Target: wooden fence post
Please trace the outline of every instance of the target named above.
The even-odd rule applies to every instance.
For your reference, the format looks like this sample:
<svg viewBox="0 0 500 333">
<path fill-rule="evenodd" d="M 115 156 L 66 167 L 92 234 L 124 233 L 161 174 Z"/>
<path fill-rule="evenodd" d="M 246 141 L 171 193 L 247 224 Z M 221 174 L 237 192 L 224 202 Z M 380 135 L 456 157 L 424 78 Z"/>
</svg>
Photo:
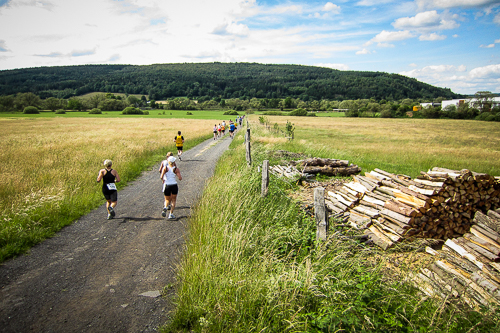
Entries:
<svg viewBox="0 0 500 333">
<path fill-rule="evenodd" d="M 327 239 L 328 227 L 328 218 L 325 205 L 325 199 L 324 192 L 325 194 L 325 189 L 321 187 L 315 188 L 314 193 L 314 211 L 317 228 L 316 237 L 317 235 L 317 240 L 323 240 L 323 241 Z"/>
<path fill-rule="evenodd" d="M 268 192 L 269 182 L 269 160 L 265 160 L 263 161 L 262 178 L 261 195 L 262 197 L 266 197 Z"/>
<path fill-rule="evenodd" d="M 249 135 L 250 135 L 249 129 L 245 135 L 245 140 L 246 152 L 246 156 L 247 164 L 250 165 L 251 165 L 251 151 Z"/>
</svg>

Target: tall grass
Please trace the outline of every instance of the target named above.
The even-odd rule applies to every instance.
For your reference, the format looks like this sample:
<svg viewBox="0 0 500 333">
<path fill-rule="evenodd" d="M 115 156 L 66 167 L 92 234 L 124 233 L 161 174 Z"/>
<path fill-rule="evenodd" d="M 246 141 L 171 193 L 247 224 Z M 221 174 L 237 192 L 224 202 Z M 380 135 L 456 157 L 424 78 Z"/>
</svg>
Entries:
<svg viewBox="0 0 500 333">
<path fill-rule="evenodd" d="M 64 118 L 46 119 L 0 118 L 2 148 L 0 154 L 0 262 L 7 258 L 23 252 L 31 246 L 52 235 L 61 228 L 104 202 L 101 190 L 101 184 L 96 183 L 98 170 L 102 168 L 104 159 L 111 159 L 123 182 L 119 184 L 119 189 L 150 166 L 162 159 L 168 150 L 174 150 L 173 138 L 178 129 L 182 131 L 186 139 L 185 146 L 188 148 L 211 136 L 212 120 L 182 120 L 168 121 L 160 119 L 131 118 L 119 119 L 104 118 Z"/>
<path fill-rule="evenodd" d="M 389 172 L 406 174 L 413 177 L 433 167 L 441 167 L 453 169 L 469 169 L 476 172 L 487 173 L 494 176 L 500 176 L 500 123 L 458 120 L 431 119 L 331 118 L 301 117 L 268 117 L 271 124 L 277 123 L 283 129 L 287 120 L 295 124 L 295 138 L 292 142 L 284 141 L 278 146 L 282 149 L 298 152 L 303 152 L 319 157 L 345 159 L 360 166 L 365 172 L 378 168 Z"/>
<path fill-rule="evenodd" d="M 367 247 L 339 234 L 325 243 L 315 243 L 315 222 L 301 211 L 298 206 L 287 194 L 295 186 L 272 177 L 268 197 L 260 198 L 261 176 L 256 166 L 269 156 L 267 151 L 281 146 L 280 139 L 277 144 L 257 125 L 252 130 L 252 153 L 253 167 L 247 167 L 241 134 L 235 138 L 230 150 L 221 160 L 190 220 L 189 238 L 184 257 L 178 270 L 180 280 L 176 301 L 177 308 L 163 332 L 339 332 L 343 331 L 406 332 L 466 332 L 472 327 L 493 333 L 498 328 L 498 317 L 491 312 L 478 313 L 454 303 L 445 306 L 437 300 L 425 298 L 399 276 L 383 274 L 389 260 L 374 248 Z"/>
</svg>

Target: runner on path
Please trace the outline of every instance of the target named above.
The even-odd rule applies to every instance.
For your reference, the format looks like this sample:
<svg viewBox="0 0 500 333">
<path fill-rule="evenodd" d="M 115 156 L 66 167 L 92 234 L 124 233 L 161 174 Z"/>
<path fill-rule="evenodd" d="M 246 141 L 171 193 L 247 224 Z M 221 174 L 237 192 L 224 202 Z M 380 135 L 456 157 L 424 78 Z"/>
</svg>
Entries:
<svg viewBox="0 0 500 333">
<path fill-rule="evenodd" d="M 114 207 L 116 207 L 117 203 L 117 189 L 115 183 L 120 182 L 120 178 L 116 170 L 111 169 L 112 164 L 112 160 L 105 160 L 104 163 L 105 168 L 100 170 L 97 178 L 97 182 L 103 181 L 102 192 L 107 201 L 106 206 L 108 214 L 108 219 L 112 219 L 115 215 Z"/>
<path fill-rule="evenodd" d="M 161 174 L 161 178 L 163 182 L 165 202 L 164 207 L 162 211 L 162 216 L 165 217 L 167 210 L 171 210 L 169 214 L 168 219 L 175 219 L 175 216 L 173 214 L 176 204 L 176 200 L 178 192 L 178 187 L 176 177 L 180 180 L 182 180 L 182 177 L 179 168 L 175 166 L 175 157 L 171 156 L 167 159 L 168 165 L 164 167 Z"/>
<path fill-rule="evenodd" d="M 184 138 L 181 134 L 181 131 L 178 131 L 178 135 L 174 138 L 174 143 L 175 141 L 178 152 L 178 157 L 180 161 L 182 161 L 181 157 L 183 149 Z"/>
</svg>

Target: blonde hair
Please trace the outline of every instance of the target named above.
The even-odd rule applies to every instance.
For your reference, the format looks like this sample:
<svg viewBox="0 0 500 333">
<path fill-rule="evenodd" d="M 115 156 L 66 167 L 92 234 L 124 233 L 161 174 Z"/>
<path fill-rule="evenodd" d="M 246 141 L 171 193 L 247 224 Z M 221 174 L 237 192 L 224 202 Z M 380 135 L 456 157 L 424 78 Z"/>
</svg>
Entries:
<svg viewBox="0 0 500 333">
<path fill-rule="evenodd" d="M 104 161 L 104 166 L 107 167 L 111 167 L 112 165 L 112 161 L 107 159 Z"/>
</svg>

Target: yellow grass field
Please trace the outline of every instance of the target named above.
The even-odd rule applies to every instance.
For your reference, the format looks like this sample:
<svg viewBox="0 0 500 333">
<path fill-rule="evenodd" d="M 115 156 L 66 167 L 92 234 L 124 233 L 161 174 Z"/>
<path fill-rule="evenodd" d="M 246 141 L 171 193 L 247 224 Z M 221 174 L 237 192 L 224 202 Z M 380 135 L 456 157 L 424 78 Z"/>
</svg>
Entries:
<svg viewBox="0 0 500 333">
<path fill-rule="evenodd" d="M 295 139 L 290 144 L 285 140 L 282 144 L 283 148 L 306 152 L 319 157 L 345 159 L 362 167 L 363 171 L 370 171 L 377 168 L 396 173 L 401 173 L 416 177 L 419 173 L 433 167 L 441 167 L 453 169 L 467 169 L 500 177 L 500 123 L 493 122 L 435 119 L 393 119 L 371 118 L 346 118 L 338 117 L 332 118 L 267 116 L 272 127 L 276 122 L 283 130 L 287 120 L 295 125 Z M 258 122 L 256 116 L 252 116 L 252 122 L 257 126 Z"/>
<path fill-rule="evenodd" d="M 36 240 L 26 240 L 20 243 L 33 244 L 47 236 L 29 234 L 38 228 L 50 230 L 42 233 L 49 235 L 90 209 L 103 200 L 99 184 L 95 183 L 98 172 L 102 167 L 104 159 L 110 159 L 123 180 L 129 180 L 138 175 L 146 167 L 160 161 L 168 150 L 175 151 L 173 140 L 179 129 L 184 136 L 186 148 L 212 136 L 213 120 L 125 118 L 87 118 L 0 118 L 2 148 L 0 154 L 0 249 L 10 244 L 14 234 L 25 235 Z"/>
</svg>

